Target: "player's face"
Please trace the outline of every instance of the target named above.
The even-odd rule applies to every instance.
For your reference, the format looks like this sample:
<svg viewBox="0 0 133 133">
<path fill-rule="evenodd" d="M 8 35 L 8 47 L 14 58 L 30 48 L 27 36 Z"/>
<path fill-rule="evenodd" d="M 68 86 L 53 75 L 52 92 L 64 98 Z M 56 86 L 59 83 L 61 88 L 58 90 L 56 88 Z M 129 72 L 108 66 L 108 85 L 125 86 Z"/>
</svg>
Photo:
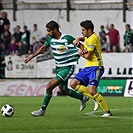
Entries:
<svg viewBox="0 0 133 133">
<path fill-rule="evenodd" d="M 81 27 L 82 34 L 84 37 L 88 37 L 88 31 L 83 27 Z"/>
<path fill-rule="evenodd" d="M 49 28 L 46 28 L 47 32 L 47 34 L 53 38 L 55 38 L 55 34 L 54 30 L 50 30 Z"/>
</svg>

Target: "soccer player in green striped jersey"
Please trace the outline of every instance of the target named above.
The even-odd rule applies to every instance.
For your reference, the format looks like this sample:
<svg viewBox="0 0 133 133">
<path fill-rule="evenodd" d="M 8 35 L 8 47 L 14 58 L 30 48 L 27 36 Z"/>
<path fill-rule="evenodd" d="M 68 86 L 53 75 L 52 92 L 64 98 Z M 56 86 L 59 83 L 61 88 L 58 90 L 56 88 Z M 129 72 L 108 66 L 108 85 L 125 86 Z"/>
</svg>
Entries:
<svg viewBox="0 0 133 133">
<path fill-rule="evenodd" d="M 49 35 L 44 45 L 29 57 L 25 59 L 24 63 L 28 63 L 31 59 L 35 57 L 44 51 L 45 51 L 48 46 L 50 46 L 52 47 L 53 55 L 55 60 L 56 68 L 56 76 L 49 81 L 46 87 L 46 94 L 45 94 L 41 109 L 32 112 L 30 113 L 34 116 L 43 116 L 45 113 L 47 107 L 52 97 L 52 91 L 55 87 L 59 86 L 60 91 L 61 93 L 77 99 L 81 100 L 80 108 L 81 112 L 83 110 L 88 99 L 88 97 L 82 95 L 82 93 L 80 93 L 72 89 L 69 89 L 67 85 L 68 84 L 68 80 L 74 72 L 75 66 L 77 64 L 79 57 L 78 51 L 77 47 L 72 44 L 74 39 L 72 36 L 64 34 L 59 31 L 59 25 L 54 21 L 49 21 L 51 22 L 47 23 L 46 28 L 48 35 Z"/>
</svg>

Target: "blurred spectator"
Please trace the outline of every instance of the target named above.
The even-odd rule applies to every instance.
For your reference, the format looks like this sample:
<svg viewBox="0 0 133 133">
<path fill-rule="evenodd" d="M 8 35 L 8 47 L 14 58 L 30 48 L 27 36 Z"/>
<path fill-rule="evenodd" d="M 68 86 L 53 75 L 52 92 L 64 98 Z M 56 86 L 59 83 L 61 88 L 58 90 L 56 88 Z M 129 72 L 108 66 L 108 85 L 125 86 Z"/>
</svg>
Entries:
<svg viewBox="0 0 133 133">
<path fill-rule="evenodd" d="M 15 39 L 17 44 L 20 40 L 21 41 L 22 34 L 24 34 L 20 31 L 20 27 L 21 28 L 18 24 L 15 29 L 15 34 L 14 32 L 13 36 Z"/>
<path fill-rule="evenodd" d="M 33 48 L 30 44 L 30 46 L 28 50 L 28 55 L 32 54 L 33 52 Z"/>
<path fill-rule="evenodd" d="M 8 32 L 11 36 L 11 33 L 8 25 L 6 23 L 4 26 L 4 32 L 7 31 L 8 31 Z"/>
<path fill-rule="evenodd" d="M 5 54 L 4 50 L 5 52 L 5 47 L 4 43 L 0 43 L 0 54 L 4 55 Z"/>
<path fill-rule="evenodd" d="M 8 27 L 9 30 L 10 28 L 10 21 L 9 20 L 6 12 L 3 12 L 4 25 L 7 25 Z"/>
<path fill-rule="evenodd" d="M 26 46 L 21 42 L 23 41 L 19 41 L 18 43 L 17 50 L 16 54 L 19 56 L 21 56 L 27 54 L 27 50 Z"/>
<path fill-rule="evenodd" d="M 110 36 L 109 37 L 110 43 L 110 50 L 113 51 L 113 46 L 116 46 L 118 52 L 119 50 L 120 52 L 120 40 L 119 31 L 118 30 L 114 28 L 114 24 L 111 24 L 109 29 L 108 24 L 106 28 L 108 29 L 106 30 L 110 30 L 109 31 L 106 35 Z"/>
<path fill-rule="evenodd" d="M 133 52 L 133 30 L 130 37 L 131 47 L 132 45 L 132 51 L 130 52 Z"/>
<path fill-rule="evenodd" d="M 127 47 L 122 51 L 125 53 L 129 53 L 130 51 L 131 50 Z"/>
<path fill-rule="evenodd" d="M 109 52 L 110 51 L 109 44 L 107 41 L 107 39 L 108 38 L 104 37 L 102 39 L 102 51 L 104 48 L 104 51 Z"/>
<path fill-rule="evenodd" d="M 5 47 L 5 54 L 8 55 L 9 55 L 9 44 L 11 40 L 11 33 L 10 35 L 8 31 L 5 31 L 3 36 L 2 39 L 2 43 L 4 43 Z"/>
<path fill-rule="evenodd" d="M 28 51 L 30 47 L 30 32 L 28 31 L 28 27 L 25 25 L 23 28 L 24 31 L 22 35 L 22 41 L 25 46 L 26 44 Z"/>
<path fill-rule="evenodd" d="M 107 53 L 108 51 L 104 48 L 103 47 L 101 51 L 104 53 Z"/>
<path fill-rule="evenodd" d="M 15 38 L 12 38 L 11 42 L 9 44 L 9 49 L 10 55 L 12 55 L 16 54 L 17 44 L 16 46 Z"/>
<path fill-rule="evenodd" d="M 129 24 L 126 24 L 125 27 L 125 31 L 126 29 L 124 36 L 124 45 L 125 49 L 128 48 L 132 51 L 131 39 L 130 41 L 131 37 L 132 31 Z"/>
<path fill-rule="evenodd" d="M 2 14 L 2 12 L 0 12 L 0 44 L 1 42 L 2 35 L 4 32 L 4 20 Z"/>
<path fill-rule="evenodd" d="M 116 45 L 113 45 L 112 47 L 112 51 L 110 52 L 117 53 L 120 51 L 118 50 Z"/>
<path fill-rule="evenodd" d="M 43 45 L 45 43 L 46 39 L 44 36 L 40 41 L 42 44 Z"/>
<path fill-rule="evenodd" d="M 33 46 L 33 53 L 39 49 L 42 45 L 42 43 L 37 39 L 36 38 L 36 42 Z"/>
<path fill-rule="evenodd" d="M 34 45 L 36 41 L 36 39 L 40 40 L 42 37 L 42 33 L 38 28 L 37 24 L 34 24 L 33 27 L 34 28 L 32 32 L 31 33 L 30 37 L 31 45 Z"/>
<path fill-rule="evenodd" d="M 101 44 L 102 44 L 102 40 L 106 35 L 104 28 L 103 24 L 102 26 L 101 24 L 100 29 L 99 35 Z"/>
<path fill-rule="evenodd" d="M 5 74 L 5 70 L 4 72 L 5 66 L 4 60 L 6 59 L 4 59 L 5 53 L 4 54 L 5 50 L 5 47 L 3 43 L 0 43 L 0 79 L 6 77 L 4 76 Z"/>
</svg>

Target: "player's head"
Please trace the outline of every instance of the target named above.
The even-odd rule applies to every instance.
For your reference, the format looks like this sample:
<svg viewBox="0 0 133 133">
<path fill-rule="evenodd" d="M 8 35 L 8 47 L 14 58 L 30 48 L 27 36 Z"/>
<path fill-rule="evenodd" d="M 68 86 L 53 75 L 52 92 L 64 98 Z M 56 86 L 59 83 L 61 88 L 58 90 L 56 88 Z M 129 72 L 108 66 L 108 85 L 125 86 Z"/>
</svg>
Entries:
<svg viewBox="0 0 133 133">
<path fill-rule="evenodd" d="M 54 21 L 51 21 L 46 24 L 46 29 L 48 33 L 48 35 L 49 35 L 53 38 L 55 38 L 57 32 L 59 32 L 59 27 L 58 23 Z"/>
<path fill-rule="evenodd" d="M 80 24 L 83 36 L 86 37 L 87 37 L 92 34 L 92 33 L 94 29 L 94 25 L 91 20 L 84 20 L 86 21 L 82 21 Z"/>
</svg>

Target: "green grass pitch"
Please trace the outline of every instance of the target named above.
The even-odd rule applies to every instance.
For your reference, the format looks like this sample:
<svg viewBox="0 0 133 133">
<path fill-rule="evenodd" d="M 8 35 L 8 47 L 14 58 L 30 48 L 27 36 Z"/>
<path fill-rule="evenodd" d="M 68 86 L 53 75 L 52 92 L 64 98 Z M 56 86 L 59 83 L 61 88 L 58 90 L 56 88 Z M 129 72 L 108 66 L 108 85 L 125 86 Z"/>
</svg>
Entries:
<svg viewBox="0 0 133 133">
<path fill-rule="evenodd" d="M 0 97 L 0 107 L 7 103 L 13 105 L 14 107 L 15 112 L 13 116 L 9 118 L 4 117 L 0 114 L 0 133 L 133 133 L 133 99 L 131 98 L 117 97 L 108 97 L 106 96 L 105 98 L 113 114 L 113 116 L 109 118 L 102 118 L 101 116 L 103 113 L 100 107 L 95 113 L 93 110 L 94 104 L 93 100 L 90 99 L 87 103 L 87 105 L 84 111 L 79 111 L 79 101 L 73 98 L 60 96 L 61 97 L 54 97 L 52 98 L 48 107 L 45 115 L 40 117 L 33 117 L 30 113 L 31 111 L 39 109 L 43 100 L 43 97 Z"/>
</svg>

